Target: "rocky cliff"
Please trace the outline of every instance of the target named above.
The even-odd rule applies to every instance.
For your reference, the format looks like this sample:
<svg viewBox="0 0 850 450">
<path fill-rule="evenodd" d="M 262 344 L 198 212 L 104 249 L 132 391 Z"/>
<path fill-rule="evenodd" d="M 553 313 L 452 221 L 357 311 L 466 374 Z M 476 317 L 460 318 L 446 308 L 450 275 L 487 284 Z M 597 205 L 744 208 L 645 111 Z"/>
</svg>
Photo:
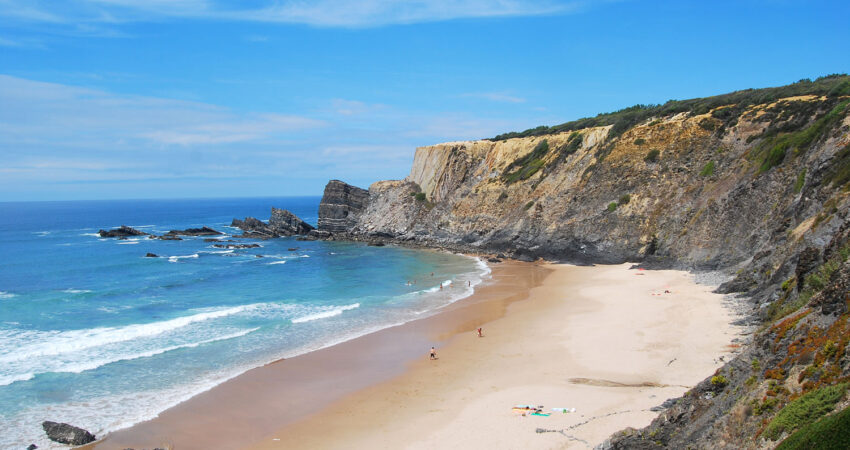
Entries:
<svg viewBox="0 0 850 450">
<path fill-rule="evenodd" d="M 686 436 L 698 447 L 751 447 L 776 445 L 772 440 L 757 441 L 773 414 L 822 385 L 785 384 L 785 391 L 773 389 L 796 371 L 787 358 L 790 347 L 775 339 L 773 326 L 812 306 L 808 304 L 831 285 L 841 290 L 843 232 L 848 226 L 850 156 L 850 76 L 831 76 L 777 88 L 743 91 L 710 98 L 635 107 L 553 127 L 543 127 L 481 141 L 455 142 L 417 148 L 411 173 L 405 180 L 376 182 L 370 188 L 361 211 L 341 222 L 338 213 L 347 209 L 344 197 L 334 193 L 334 217 L 328 216 L 334 232 L 345 238 L 386 240 L 469 251 L 503 253 L 525 260 L 541 258 L 579 262 L 641 261 L 647 265 L 723 271 L 733 279 L 722 286 L 724 292 L 746 292 L 752 303 L 752 315 L 765 325 L 747 349 L 724 369 L 726 382 L 694 388 L 701 403 L 687 403 L 655 441 L 646 430 L 632 433 L 632 440 L 609 445 L 681 448 L 683 441 L 669 436 Z M 799 321 L 782 335 L 805 339 L 847 314 L 840 308 L 826 314 L 832 319 Z M 760 407 L 757 415 L 732 417 L 753 394 L 770 390 L 775 395 L 770 408 Z M 798 369 L 817 372 L 825 366 L 810 367 L 817 359 L 815 351 Z M 747 358 L 765 361 L 744 378 L 739 368 L 753 363 Z M 837 349 L 829 356 L 843 355 L 847 341 L 831 341 Z M 835 363 L 843 375 L 849 363 L 841 356 Z M 748 424 L 729 431 L 729 421 Z M 833 376 L 826 385 L 843 382 L 841 376 Z M 346 191 L 334 181 L 332 193 Z"/>
<path fill-rule="evenodd" d="M 349 185 L 338 180 L 332 180 L 326 185 L 319 209 L 318 231 L 336 233 L 348 231 L 356 224 L 361 213 L 369 199 L 369 192 L 364 189 Z"/>
<path fill-rule="evenodd" d="M 243 220 L 237 219 L 233 219 L 231 226 L 236 227 L 243 230 L 243 237 L 249 237 L 262 238 L 262 239 L 296 235 L 306 235 L 315 228 L 308 224 L 289 211 L 272 207 L 269 221 L 266 223 L 253 217 L 247 217 Z"/>
</svg>

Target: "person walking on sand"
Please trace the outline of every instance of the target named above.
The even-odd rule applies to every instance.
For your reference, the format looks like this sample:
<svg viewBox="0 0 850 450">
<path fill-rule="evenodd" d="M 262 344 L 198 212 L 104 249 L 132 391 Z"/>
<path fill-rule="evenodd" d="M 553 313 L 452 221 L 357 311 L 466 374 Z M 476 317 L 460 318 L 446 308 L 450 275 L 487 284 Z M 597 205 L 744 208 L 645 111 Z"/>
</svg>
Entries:
<svg viewBox="0 0 850 450">
<path fill-rule="evenodd" d="M 481 327 L 477 328 L 478 338 L 483 337 L 483 332 Z"/>
<path fill-rule="evenodd" d="M 437 358 L 435 347 L 432 346 L 430 350 L 430 359 L 432 360 L 436 360 Z"/>
</svg>

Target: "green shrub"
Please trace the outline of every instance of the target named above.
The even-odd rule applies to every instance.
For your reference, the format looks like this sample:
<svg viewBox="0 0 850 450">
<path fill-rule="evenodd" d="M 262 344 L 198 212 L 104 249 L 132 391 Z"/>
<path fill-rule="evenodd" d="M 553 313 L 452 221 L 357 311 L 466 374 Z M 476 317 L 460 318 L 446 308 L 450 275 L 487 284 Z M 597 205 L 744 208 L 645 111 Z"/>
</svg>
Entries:
<svg viewBox="0 0 850 450">
<path fill-rule="evenodd" d="M 792 286 L 793 281 L 794 283 L 795 278 L 792 276 L 784 281 L 781 285 L 781 289 L 784 291 L 788 291 Z"/>
<path fill-rule="evenodd" d="M 607 207 L 607 211 L 612 212 L 613 212 L 617 209 L 618 205 L 618 203 L 616 202 L 610 202 Z"/>
<path fill-rule="evenodd" d="M 715 162 L 713 161 L 709 161 L 703 168 L 700 173 L 701 176 L 709 176 L 713 175 L 715 167 Z"/>
<path fill-rule="evenodd" d="M 749 386 L 755 383 L 757 380 L 758 379 L 756 375 L 752 375 L 744 381 L 745 385 Z"/>
<path fill-rule="evenodd" d="M 798 175 L 796 181 L 794 185 L 794 193 L 799 193 L 804 185 L 807 170 L 808 169 L 804 168 L 803 169 Z"/>
<path fill-rule="evenodd" d="M 824 387 L 808 393 L 791 402 L 781 409 L 765 429 L 763 436 L 775 441 L 784 431 L 791 431 L 814 422 L 833 410 L 837 402 L 844 396 L 847 386 L 846 382 L 836 385 Z"/>
<path fill-rule="evenodd" d="M 839 413 L 825 417 L 811 424 L 805 426 L 780 443 L 776 450 L 806 450 L 810 449 L 827 450 L 845 450 L 850 439 L 850 408 L 846 408 Z"/>
<path fill-rule="evenodd" d="M 727 385 L 728 384 L 728 380 L 725 376 L 721 375 L 716 375 L 711 378 L 711 383 L 714 387 L 721 388 L 721 389 Z"/>
<path fill-rule="evenodd" d="M 831 163 L 827 173 L 824 178 L 830 185 L 844 186 L 850 179 L 850 143 L 844 147 L 844 148 L 837 152 Z"/>
<path fill-rule="evenodd" d="M 534 204 L 534 201 L 529 201 L 524 207 L 525 210 L 527 210 L 531 208 Z"/>
<path fill-rule="evenodd" d="M 420 193 L 415 193 L 415 199 L 420 202 L 425 202 L 427 199 L 426 194 L 423 192 L 418 192 Z"/>
<path fill-rule="evenodd" d="M 498 198 L 497 201 L 501 202 L 508 198 L 508 194 L 507 193 L 503 191 Z"/>
<path fill-rule="evenodd" d="M 636 140 L 635 138 L 634 144 L 638 146 L 644 145 L 646 141 L 642 138 L 637 138 Z"/>
<path fill-rule="evenodd" d="M 660 151 L 656 149 L 651 149 L 647 154 L 644 159 L 645 161 L 650 163 L 655 162 L 657 161 L 660 154 Z"/>
<path fill-rule="evenodd" d="M 625 194 L 621 196 L 618 203 L 620 204 L 618 205 L 624 205 L 629 203 L 630 201 L 630 194 Z"/>
<path fill-rule="evenodd" d="M 757 400 L 753 400 L 752 407 L 753 405 L 753 413 L 756 415 L 761 415 L 766 412 L 773 409 L 778 403 L 778 400 L 774 397 L 766 397 L 760 404 Z"/>
<path fill-rule="evenodd" d="M 707 131 L 711 131 L 711 132 L 715 131 L 718 127 L 717 123 L 714 120 L 706 118 L 702 120 L 701 120 L 698 125 L 702 128 Z"/>
<path fill-rule="evenodd" d="M 752 369 L 756 371 L 760 370 L 760 361 L 757 359 L 753 359 L 751 363 Z"/>
</svg>

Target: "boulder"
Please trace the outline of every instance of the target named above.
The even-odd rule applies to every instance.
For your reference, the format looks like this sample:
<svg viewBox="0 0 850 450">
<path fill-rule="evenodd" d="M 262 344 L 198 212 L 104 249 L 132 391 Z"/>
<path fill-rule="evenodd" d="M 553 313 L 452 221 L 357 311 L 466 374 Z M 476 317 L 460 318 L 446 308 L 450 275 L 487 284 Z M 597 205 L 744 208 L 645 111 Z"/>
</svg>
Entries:
<svg viewBox="0 0 850 450">
<path fill-rule="evenodd" d="M 99 230 L 98 233 L 102 238 L 111 238 L 115 237 L 119 238 L 123 237 L 125 238 L 129 236 L 144 236 L 149 234 L 124 225 L 123 225 L 117 228 L 110 230 Z"/>
<path fill-rule="evenodd" d="M 147 253 L 146 253 L 145 257 L 152 258 L 156 258 L 159 256 L 153 253 L 149 252 Z"/>
<path fill-rule="evenodd" d="M 86 430 L 64 423 L 58 423 L 50 421 L 43 421 L 42 426 L 47 435 L 50 440 L 64 444 L 77 446 L 87 444 L 96 440 L 95 436 Z"/>
<path fill-rule="evenodd" d="M 365 209 L 369 200 L 369 191 L 337 180 L 330 180 L 326 186 L 319 208 L 318 230 L 331 233 L 348 232 L 357 224 L 358 218 Z"/>
</svg>

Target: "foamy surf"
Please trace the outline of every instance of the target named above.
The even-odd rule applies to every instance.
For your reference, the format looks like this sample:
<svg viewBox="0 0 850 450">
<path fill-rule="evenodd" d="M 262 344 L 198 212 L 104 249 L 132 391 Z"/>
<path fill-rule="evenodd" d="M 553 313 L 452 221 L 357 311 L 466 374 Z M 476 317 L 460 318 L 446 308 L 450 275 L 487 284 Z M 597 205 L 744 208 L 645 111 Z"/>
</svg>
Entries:
<svg viewBox="0 0 850 450">
<path fill-rule="evenodd" d="M 93 292 L 91 290 L 83 289 L 78 289 L 70 288 L 62 291 L 62 292 L 72 294 L 82 294 L 89 293 Z"/>
<path fill-rule="evenodd" d="M 169 256 L 168 259 L 169 262 L 175 263 L 182 259 L 191 259 L 198 258 L 200 254 L 194 253 L 196 254 L 181 256 Z"/>
<path fill-rule="evenodd" d="M 54 356 L 75 352 L 95 347 L 159 335 L 198 322 L 222 318 L 248 310 L 255 305 L 240 306 L 209 311 L 164 321 L 129 325 L 122 327 L 106 327 L 80 330 L 54 331 L 0 330 L 0 338 L 16 345 L 5 346 L 0 356 L 0 363 L 8 363 L 37 357 Z"/>
<path fill-rule="evenodd" d="M 301 323 L 333 317 L 341 315 L 345 311 L 361 307 L 359 303 L 337 307 L 331 307 L 325 310 L 290 320 L 293 323 Z"/>
<path fill-rule="evenodd" d="M 7 299 L 11 298 L 16 297 L 16 294 L 8 292 L 2 291 L 0 291 L 0 299 Z"/>
<path fill-rule="evenodd" d="M 281 261 L 277 261 L 265 264 L 268 265 L 279 265 L 286 264 L 287 261 L 283 260 Z"/>
</svg>

